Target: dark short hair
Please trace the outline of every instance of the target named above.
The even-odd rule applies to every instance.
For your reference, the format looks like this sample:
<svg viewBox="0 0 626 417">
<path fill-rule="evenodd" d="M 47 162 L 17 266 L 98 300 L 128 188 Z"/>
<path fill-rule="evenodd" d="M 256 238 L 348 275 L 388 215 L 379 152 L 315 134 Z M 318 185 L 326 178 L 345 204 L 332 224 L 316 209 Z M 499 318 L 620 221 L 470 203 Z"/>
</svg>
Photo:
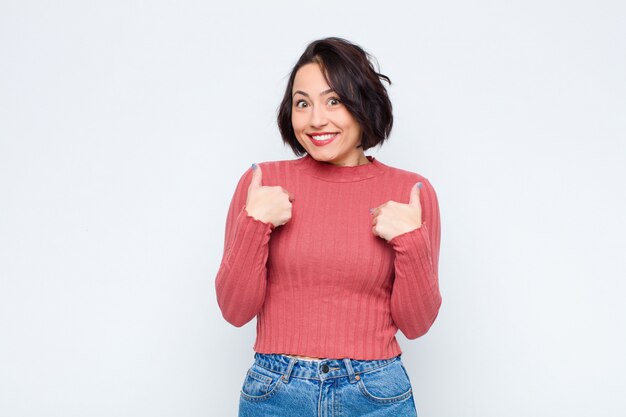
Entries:
<svg viewBox="0 0 626 417">
<path fill-rule="evenodd" d="M 388 138 L 393 124 L 392 105 L 386 89 L 381 80 L 385 80 L 391 86 L 390 78 L 379 73 L 375 70 L 370 60 L 375 58 L 359 46 L 345 39 L 337 37 L 328 37 L 310 43 L 291 71 L 283 99 L 278 109 L 277 122 L 283 141 L 292 148 L 293 152 L 298 156 L 306 155 L 306 150 L 299 143 L 294 132 L 291 118 L 292 114 L 292 90 L 297 71 L 303 66 L 310 63 L 319 63 L 327 83 L 338 94 L 340 99 L 359 124 L 362 132 L 360 147 L 366 150 L 377 145 L 381 145 Z"/>
</svg>

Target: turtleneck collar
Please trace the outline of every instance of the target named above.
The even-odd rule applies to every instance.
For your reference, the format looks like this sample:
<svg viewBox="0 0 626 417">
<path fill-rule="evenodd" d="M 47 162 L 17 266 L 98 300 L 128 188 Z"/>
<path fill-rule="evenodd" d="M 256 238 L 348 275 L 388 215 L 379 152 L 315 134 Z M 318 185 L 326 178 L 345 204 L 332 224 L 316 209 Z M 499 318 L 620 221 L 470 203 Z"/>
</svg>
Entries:
<svg viewBox="0 0 626 417">
<path fill-rule="evenodd" d="M 331 182 L 354 182 L 359 181 L 377 176 L 388 170 L 388 166 L 380 162 L 373 156 L 365 156 L 371 163 L 354 166 L 338 166 L 330 163 L 318 161 L 308 154 L 294 161 L 295 166 L 308 174 L 320 179 Z"/>
</svg>

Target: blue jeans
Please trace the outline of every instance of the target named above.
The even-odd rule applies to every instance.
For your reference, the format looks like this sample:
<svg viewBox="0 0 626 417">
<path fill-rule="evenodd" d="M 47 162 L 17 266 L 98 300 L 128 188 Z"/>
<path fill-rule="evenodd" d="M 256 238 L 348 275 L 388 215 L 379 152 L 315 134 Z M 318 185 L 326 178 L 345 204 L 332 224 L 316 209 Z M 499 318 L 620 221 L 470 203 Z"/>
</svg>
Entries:
<svg viewBox="0 0 626 417">
<path fill-rule="evenodd" d="M 240 392 L 239 417 L 364 417 L 417 417 L 411 383 L 400 355 L 389 359 L 377 360 L 332 359 L 310 360 L 300 359 L 280 354 L 264 354 L 256 352 L 254 358 L 254 362 L 247 372 Z"/>
</svg>

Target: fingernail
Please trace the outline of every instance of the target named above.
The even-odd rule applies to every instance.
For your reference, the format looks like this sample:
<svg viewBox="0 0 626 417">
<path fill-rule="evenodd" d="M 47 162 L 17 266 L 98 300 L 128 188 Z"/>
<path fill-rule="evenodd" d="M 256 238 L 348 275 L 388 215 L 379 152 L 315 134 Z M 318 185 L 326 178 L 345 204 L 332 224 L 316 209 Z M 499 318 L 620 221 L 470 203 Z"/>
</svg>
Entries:
<svg viewBox="0 0 626 417">
<path fill-rule="evenodd" d="M 421 189 L 423 185 L 420 181 L 419 183 L 418 181 L 417 186 L 420 190 Z"/>
<path fill-rule="evenodd" d="M 370 213 L 371 213 L 376 209 L 373 208 L 369 208 Z"/>
<path fill-rule="evenodd" d="M 255 163 L 253 163 L 251 167 L 252 167 L 253 170 L 257 168 L 257 164 Z"/>
</svg>

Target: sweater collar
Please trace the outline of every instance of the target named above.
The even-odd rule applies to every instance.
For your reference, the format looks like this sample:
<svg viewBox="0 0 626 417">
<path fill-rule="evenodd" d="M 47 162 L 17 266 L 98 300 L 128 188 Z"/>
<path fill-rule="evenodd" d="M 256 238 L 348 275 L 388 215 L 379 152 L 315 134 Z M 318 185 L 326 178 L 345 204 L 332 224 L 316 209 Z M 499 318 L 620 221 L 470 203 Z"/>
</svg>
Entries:
<svg viewBox="0 0 626 417">
<path fill-rule="evenodd" d="M 307 153 L 305 156 L 295 160 L 295 166 L 308 174 L 323 180 L 331 182 L 354 182 L 374 177 L 379 175 L 386 171 L 387 165 L 380 162 L 373 156 L 365 156 L 371 163 L 357 166 L 337 166 L 330 163 L 317 161 Z"/>
</svg>

